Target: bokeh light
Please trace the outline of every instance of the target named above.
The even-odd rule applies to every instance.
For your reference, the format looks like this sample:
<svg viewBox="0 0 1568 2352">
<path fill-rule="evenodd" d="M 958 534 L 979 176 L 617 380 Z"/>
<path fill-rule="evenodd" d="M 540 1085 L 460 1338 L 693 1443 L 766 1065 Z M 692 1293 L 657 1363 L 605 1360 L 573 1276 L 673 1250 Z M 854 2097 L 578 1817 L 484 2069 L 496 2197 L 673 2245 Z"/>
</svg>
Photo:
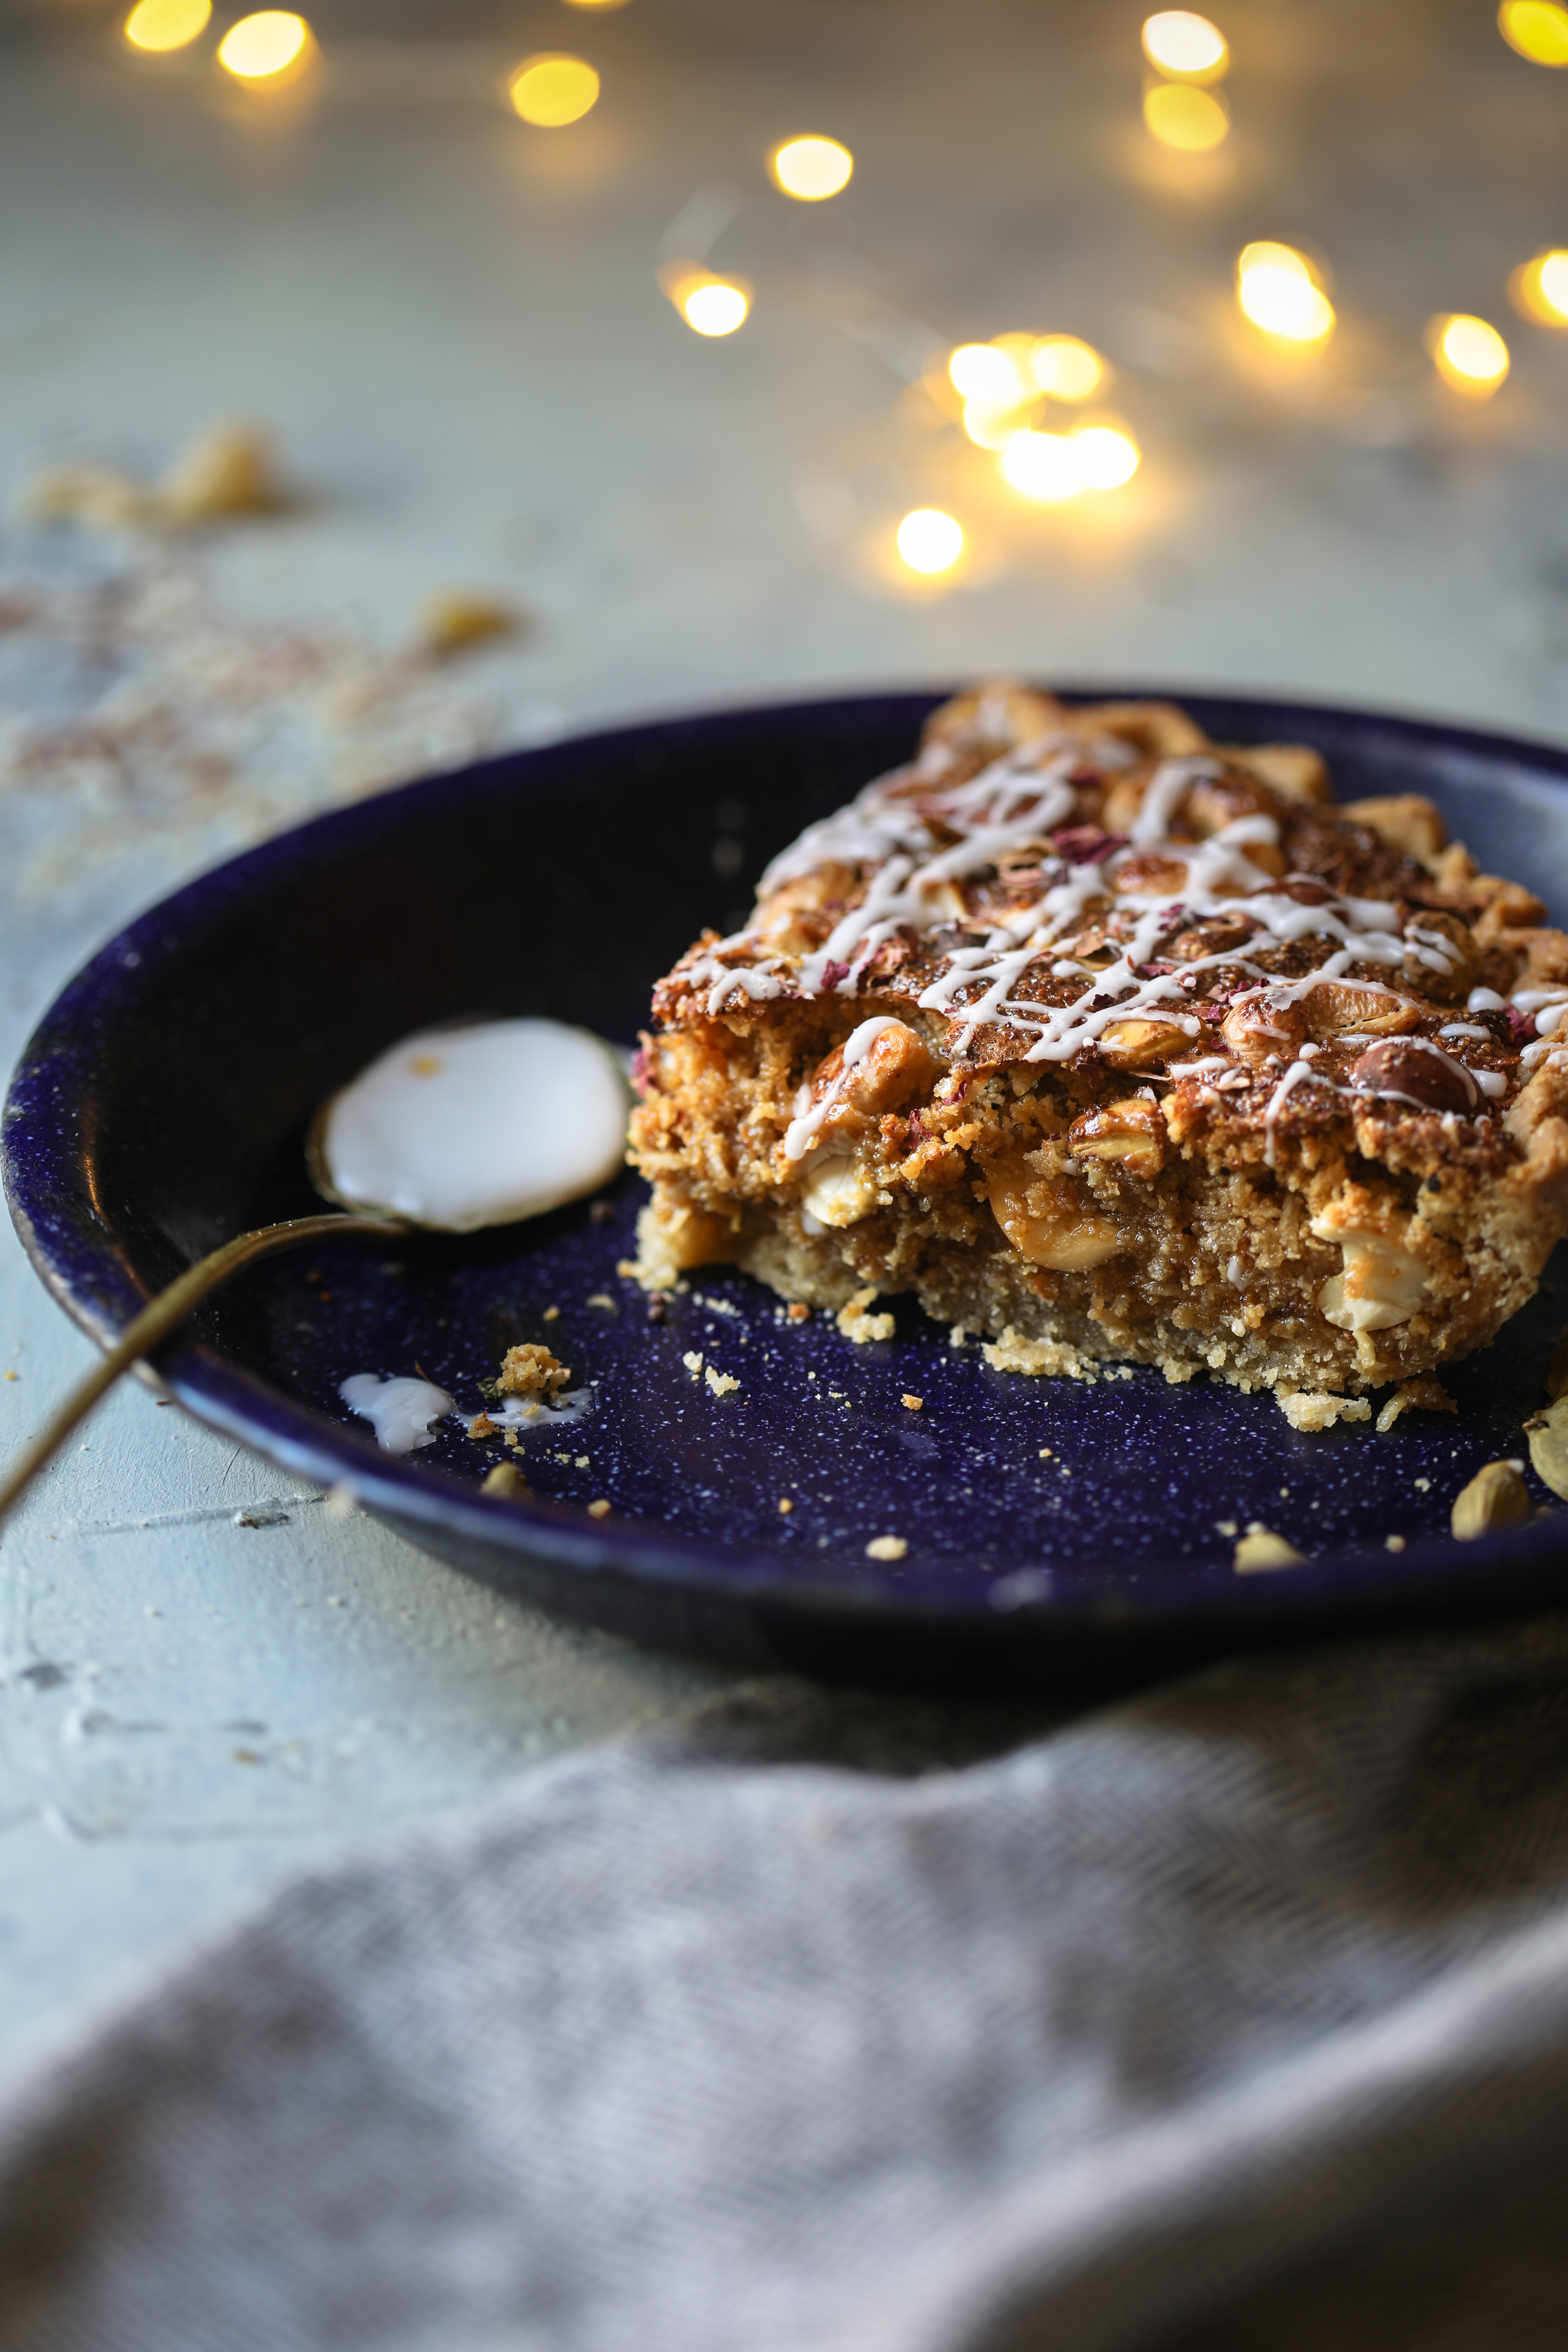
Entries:
<svg viewBox="0 0 1568 2352">
<path fill-rule="evenodd" d="M 568 5 L 585 10 L 607 12 L 626 5 L 626 0 L 566 0 Z"/>
<path fill-rule="evenodd" d="M 1187 152 L 1201 152 L 1218 147 L 1229 133 L 1229 118 L 1223 101 L 1213 92 L 1185 82 L 1155 83 L 1143 94 L 1144 124 L 1155 139 L 1170 148 Z"/>
<path fill-rule="evenodd" d="M 918 509 L 907 514 L 898 527 L 896 541 L 900 558 L 910 570 L 928 577 L 950 571 L 963 554 L 965 535 L 956 519 L 940 509 Z"/>
<path fill-rule="evenodd" d="M 694 332 L 714 339 L 732 333 L 743 324 L 751 307 L 747 292 L 736 283 L 718 278 L 705 278 L 701 282 L 687 286 L 677 305 Z"/>
<path fill-rule="evenodd" d="M 1554 327 L 1568 326 L 1568 250 L 1555 249 L 1542 253 L 1517 268 L 1510 278 L 1510 293 L 1515 306 L 1523 315 L 1540 323 Z"/>
<path fill-rule="evenodd" d="M 953 349 L 948 362 L 949 378 L 963 398 L 996 406 L 1014 405 L 1028 396 L 1030 387 L 1023 381 L 1010 353 L 993 343 L 970 343 Z"/>
<path fill-rule="evenodd" d="M 1104 373 L 1103 363 L 1096 351 L 1078 339 L 1062 333 L 1041 338 L 1034 345 L 1029 362 L 1034 382 L 1041 392 L 1060 400 L 1074 402 L 1086 398 L 1100 383 Z"/>
<path fill-rule="evenodd" d="M 1502 0 L 1497 20 L 1503 37 L 1519 54 L 1535 63 L 1554 68 L 1568 67 L 1568 9 L 1555 4 L 1555 0 Z"/>
<path fill-rule="evenodd" d="M 527 58 L 514 72 L 508 86 L 511 103 L 521 119 L 536 127 L 564 127 L 589 113 L 600 96 L 600 77 L 593 66 L 574 55 L 542 53 Z"/>
<path fill-rule="evenodd" d="M 212 14 L 211 0 L 139 0 L 123 24 L 124 37 L 131 46 L 144 52 L 162 53 L 176 50 L 196 39 L 206 27 Z"/>
<path fill-rule="evenodd" d="M 1281 340 L 1304 345 L 1324 341 L 1335 326 L 1335 312 L 1309 258 L 1295 248 L 1270 241 L 1258 241 L 1247 246 L 1238 258 L 1237 273 L 1237 301 L 1246 318 L 1264 331 Z"/>
<path fill-rule="evenodd" d="M 1035 503 L 1063 504 L 1088 490 L 1111 490 L 1130 480 L 1141 463 L 1139 448 L 1131 435 L 1118 425 L 1081 425 L 1066 434 L 1028 430 L 1014 433 L 1002 452 L 1001 471 L 1010 486 Z"/>
<path fill-rule="evenodd" d="M 1488 398 L 1499 388 L 1510 371 L 1510 359 L 1505 341 L 1487 320 L 1469 314 L 1437 314 L 1427 323 L 1426 342 L 1438 373 L 1448 387 L 1470 398 Z"/>
<path fill-rule="evenodd" d="M 217 48 L 218 62 L 232 75 L 244 81 L 267 81 L 301 65 L 313 45 L 310 26 L 302 17 L 289 11 L 265 10 L 242 17 L 231 26 Z"/>
<path fill-rule="evenodd" d="M 832 138 L 814 135 L 795 138 L 778 146 L 769 157 L 769 167 L 775 183 L 783 192 L 801 201 L 818 202 L 834 196 L 848 184 L 854 169 L 854 159 L 848 149 Z"/>
<path fill-rule="evenodd" d="M 1229 55 L 1226 42 L 1217 27 L 1201 15 L 1183 10 L 1169 10 L 1152 15 L 1142 26 L 1142 43 L 1148 60 L 1158 71 L 1186 80 L 1207 81 L 1220 78 L 1227 68 Z"/>
</svg>

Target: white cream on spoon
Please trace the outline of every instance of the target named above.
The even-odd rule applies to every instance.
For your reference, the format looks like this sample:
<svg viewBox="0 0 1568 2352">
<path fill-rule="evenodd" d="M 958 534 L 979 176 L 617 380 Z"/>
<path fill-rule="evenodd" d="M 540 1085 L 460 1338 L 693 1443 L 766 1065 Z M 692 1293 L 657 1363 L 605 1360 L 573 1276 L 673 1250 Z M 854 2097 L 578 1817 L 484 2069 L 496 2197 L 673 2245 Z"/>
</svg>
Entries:
<svg viewBox="0 0 1568 2352">
<path fill-rule="evenodd" d="M 630 1092 L 612 1048 L 588 1032 L 547 1019 L 523 1018 L 416 1034 L 387 1050 L 326 1107 L 311 1142 L 318 1187 L 350 1209 L 380 1209 L 424 1226 L 459 1233 L 530 1217 L 597 1190 L 619 1170 L 625 1149 Z"/>
</svg>

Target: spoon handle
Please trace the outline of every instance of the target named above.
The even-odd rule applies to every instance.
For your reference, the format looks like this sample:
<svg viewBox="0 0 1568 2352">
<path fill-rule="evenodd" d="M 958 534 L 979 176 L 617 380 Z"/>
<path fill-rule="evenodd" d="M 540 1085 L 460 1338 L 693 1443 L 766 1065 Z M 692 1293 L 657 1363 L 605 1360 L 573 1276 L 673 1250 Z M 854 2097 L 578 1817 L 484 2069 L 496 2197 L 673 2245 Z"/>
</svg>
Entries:
<svg viewBox="0 0 1568 2352">
<path fill-rule="evenodd" d="M 251 1261 L 300 1244 L 343 1235 L 394 1235 L 407 1229 L 399 1220 L 334 1213 L 289 1220 L 242 1234 L 199 1259 L 151 1300 L 19 1455 L 0 1482 L 0 1521 L 102 1396 L 122 1374 L 172 1335 L 200 1302 Z"/>
</svg>

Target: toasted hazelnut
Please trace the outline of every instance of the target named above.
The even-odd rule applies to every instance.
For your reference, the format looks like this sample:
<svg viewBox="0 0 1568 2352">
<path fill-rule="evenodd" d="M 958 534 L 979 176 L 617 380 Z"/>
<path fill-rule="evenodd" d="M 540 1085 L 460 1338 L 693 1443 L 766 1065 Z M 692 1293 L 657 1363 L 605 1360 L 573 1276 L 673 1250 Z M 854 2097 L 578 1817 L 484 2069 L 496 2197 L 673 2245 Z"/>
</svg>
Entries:
<svg viewBox="0 0 1568 2352">
<path fill-rule="evenodd" d="M 1307 1021 L 1300 1005 L 1280 991 L 1270 990 L 1233 1005 L 1221 1025 L 1221 1035 L 1233 1053 L 1254 1068 L 1259 1066 L 1271 1056 L 1291 1059 L 1307 1035 Z"/>
<path fill-rule="evenodd" d="M 1185 797 L 1183 811 L 1193 828 L 1205 837 L 1244 816 L 1270 814 L 1268 797 L 1253 780 L 1233 770 L 1214 778 L 1198 778 Z M 1247 854 L 1250 857 L 1258 845 L 1248 845 Z"/>
<path fill-rule="evenodd" d="M 1521 1464 L 1511 1460 L 1497 1460 L 1487 1465 L 1468 1482 L 1457 1497 L 1451 1510 L 1451 1532 L 1458 1540 L 1468 1540 L 1522 1522 L 1530 1513 L 1530 1497 L 1521 1475 Z"/>
<path fill-rule="evenodd" d="M 1341 1242 L 1343 1271 L 1325 1280 L 1317 1289 L 1316 1303 L 1327 1321 L 1340 1328 L 1354 1332 L 1393 1328 L 1410 1319 L 1426 1294 L 1426 1270 L 1420 1259 L 1385 1232 L 1343 1226 L 1331 1210 L 1312 1220 L 1310 1230 L 1317 1239 Z"/>
<path fill-rule="evenodd" d="M 1221 757 L 1260 779 L 1273 792 L 1293 801 L 1331 805 L 1335 799 L 1328 771 L 1321 754 L 1307 746 L 1289 744 L 1272 744 L 1245 747 L 1221 747 Z"/>
<path fill-rule="evenodd" d="M 1542 1482 L 1560 1497 L 1568 1498 L 1568 1397 L 1561 1397 L 1524 1424 L 1528 1439 L 1531 1464 Z"/>
<path fill-rule="evenodd" d="M 1447 845 L 1447 836 L 1444 820 L 1435 805 L 1424 796 L 1411 793 L 1364 798 L 1342 806 L 1342 814 L 1348 821 L 1362 824 L 1394 851 L 1425 862 L 1436 856 Z"/>
<path fill-rule="evenodd" d="M 521 1472 L 512 1464 L 503 1462 L 491 1468 L 482 1482 L 480 1491 L 492 1498 L 505 1500 L 521 1500 L 531 1498 L 531 1488 Z"/>
<path fill-rule="evenodd" d="M 1062 1272 L 1086 1271 L 1117 1255 L 1123 1245 L 1122 1234 L 1111 1220 L 1096 1213 L 1081 1188 L 1070 1179 L 1038 1174 L 1028 1155 L 1018 1154 L 993 1162 L 986 1171 L 990 1205 L 1007 1239 L 1030 1263 Z"/>
<path fill-rule="evenodd" d="M 1139 1069 L 1156 1066 L 1174 1055 L 1189 1048 L 1198 1029 L 1195 1022 L 1181 1022 L 1157 1017 L 1131 1017 L 1110 1024 L 1097 1040 L 1101 1055 L 1115 1067 Z"/>
<path fill-rule="evenodd" d="M 834 1098 L 822 1124 L 824 1132 L 860 1118 L 874 1118 L 898 1107 L 917 1093 L 928 1095 L 942 1073 L 942 1065 L 915 1031 L 900 1021 L 892 1021 L 876 1035 L 864 1057 L 846 1073 L 842 1047 L 835 1047 L 819 1066 L 812 1080 L 813 1097 L 819 1102 L 826 1093 Z"/>
<path fill-rule="evenodd" d="M 1137 700 L 1101 703 L 1079 709 L 1074 716 L 1088 732 L 1110 735 L 1131 744 L 1152 759 L 1201 754 L 1211 750 L 1205 735 L 1187 713 L 1173 704 Z"/>
<path fill-rule="evenodd" d="M 1062 729 L 1069 716 L 1061 704 L 1012 679 L 992 679 L 974 689 L 951 698 L 928 719 L 922 735 L 922 743 L 940 741 L 963 749 L 977 745 L 1005 751 L 1037 740 L 1043 735 Z"/>
<path fill-rule="evenodd" d="M 1468 926 L 1457 916 L 1446 910 L 1421 910 L 1406 922 L 1404 935 L 1408 946 L 1402 971 L 1406 982 L 1429 998 L 1454 1003 L 1462 1001 L 1477 982 L 1478 966 L 1475 944 Z"/>
<path fill-rule="evenodd" d="M 1316 983 L 1302 1001 L 1308 1024 L 1314 1038 L 1331 1037 L 1345 1030 L 1381 1036 L 1412 1030 L 1422 1017 L 1421 1006 L 1405 998 L 1369 986 L 1331 981 Z"/>
<path fill-rule="evenodd" d="M 1472 1111 L 1481 1098 L 1473 1075 L 1460 1063 L 1431 1041 L 1409 1037 L 1385 1038 L 1365 1049 L 1352 1066 L 1349 1075 L 1352 1087 L 1373 1095 L 1396 1097 L 1433 1111 Z"/>
<path fill-rule="evenodd" d="M 820 1227 L 843 1228 L 861 1221 L 877 1204 L 878 1185 L 855 1156 L 847 1150 L 821 1148 L 805 1161 L 806 1179 L 802 1194 L 802 1209 Z"/>
<path fill-rule="evenodd" d="M 1166 1134 L 1164 1119 L 1158 1105 L 1140 1097 L 1131 1097 L 1085 1113 L 1070 1125 L 1068 1140 L 1074 1157 L 1112 1163 L 1132 1177 L 1146 1179 L 1156 1174 L 1163 1160 Z"/>
</svg>

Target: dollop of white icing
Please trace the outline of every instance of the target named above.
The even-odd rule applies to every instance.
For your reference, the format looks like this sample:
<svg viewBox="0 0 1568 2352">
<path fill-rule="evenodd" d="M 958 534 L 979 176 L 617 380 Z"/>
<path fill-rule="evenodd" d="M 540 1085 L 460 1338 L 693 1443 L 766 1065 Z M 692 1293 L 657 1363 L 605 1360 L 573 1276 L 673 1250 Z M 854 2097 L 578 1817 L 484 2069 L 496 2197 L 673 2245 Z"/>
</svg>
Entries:
<svg viewBox="0 0 1568 2352">
<path fill-rule="evenodd" d="M 381 1449 L 402 1455 L 435 1442 L 432 1423 L 456 1410 L 453 1398 L 431 1381 L 414 1376 L 382 1377 L 373 1372 L 348 1377 L 340 1384 L 339 1394 L 351 1410 L 372 1423 Z"/>
<path fill-rule="evenodd" d="M 391 1047 L 330 1104 L 316 1147 L 332 1195 L 351 1208 L 391 1212 L 423 1225 L 458 1233 L 531 1216 L 595 1191 L 617 1172 L 624 1154 L 630 1097 L 613 1048 L 586 1031 L 547 1019 L 523 1018 L 417 1034 Z"/>
</svg>

